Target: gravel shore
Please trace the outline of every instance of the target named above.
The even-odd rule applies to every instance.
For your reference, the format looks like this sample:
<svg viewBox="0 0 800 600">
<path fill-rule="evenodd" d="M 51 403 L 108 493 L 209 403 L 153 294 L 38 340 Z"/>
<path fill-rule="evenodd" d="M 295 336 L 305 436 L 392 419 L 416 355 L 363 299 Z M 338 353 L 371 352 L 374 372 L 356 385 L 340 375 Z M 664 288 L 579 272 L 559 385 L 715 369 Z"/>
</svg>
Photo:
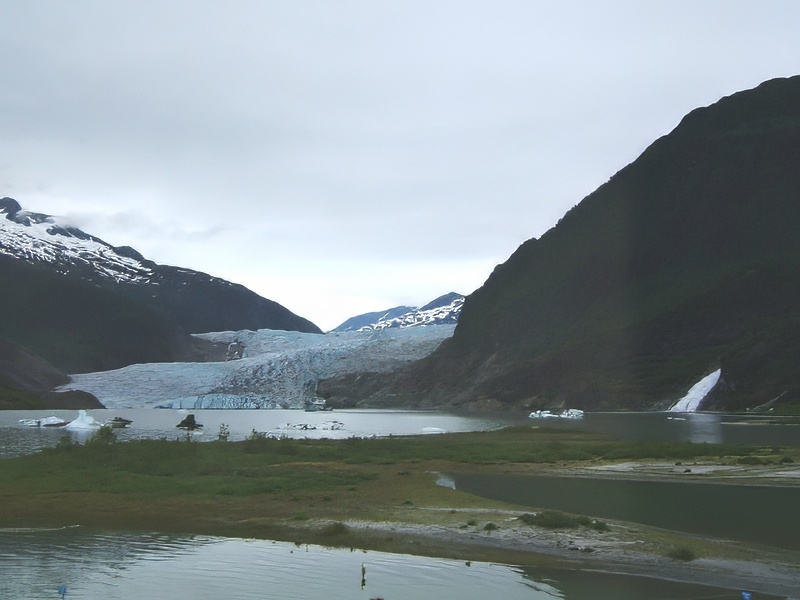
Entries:
<svg viewBox="0 0 800 600">
<path fill-rule="evenodd" d="M 474 510 L 456 511 L 442 509 L 441 513 L 457 518 L 436 519 L 439 523 L 434 525 L 387 521 L 376 522 L 346 521 L 346 525 L 355 532 L 414 540 L 418 554 L 443 553 L 455 558 L 502 561 L 522 565 L 533 565 L 549 562 L 577 569 L 641 576 L 741 590 L 787 598 L 800 597 L 800 555 L 792 552 L 762 549 L 756 551 L 728 542 L 710 539 L 706 543 L 717 545 L 720 555 L 730 554 L 730 558 L 701 556 L 690 561 L 678 560 L 659 554 L 653 542 L 636 539 L 653 540 L 660 532 L 627 523 L 609 522 L 609 532 L 598 532 L 582 528 L 575 530 L 552 530 L 528 526 L 517 519 L 522 512 L 504 511 L 488 511 L 478 515 Z M 463 527 L 465 519 L 473 520 L 478 525 Z M 498 528 L 484 529 L 484 523 L 492 522 Z"/>
<path fill-rule="evenodd" d="M 732 541 L 707 538 L 630 523 L 608 520 L 609 531 L 597 531 L 589 528 L 551 529 L 529 526 L 518 518 L 526 512 L 517 510 L 431 508 L 407 507 L 388 516 L 384 522 L 347 521 L 346 525 L 357 533 L 413 540 L 417 548 L 413 553 L 439 553 L 462 559 L 503 561 L 509 564 L 532 565 L 555 561 L 571 568 L 641 576 L 727 588 L 737 592 L 743 590 L 785 598 L 800 598 L 800 552 L 750 545 Z M 537 472 L 583 477 L 608 477 L 632 479 L 684 480 L 689 476 L 711 482 L 791 486 L 800 485 L 800 472 L 795 466 L 729 466 L 712 463 L 685 465 L 652 461 L 600 465 L 540 466 L 532 469 Z M 669 557 L 669 548 L 686 546 L 696 549 L 696 559 L 682 560 Z"/>
</svg>

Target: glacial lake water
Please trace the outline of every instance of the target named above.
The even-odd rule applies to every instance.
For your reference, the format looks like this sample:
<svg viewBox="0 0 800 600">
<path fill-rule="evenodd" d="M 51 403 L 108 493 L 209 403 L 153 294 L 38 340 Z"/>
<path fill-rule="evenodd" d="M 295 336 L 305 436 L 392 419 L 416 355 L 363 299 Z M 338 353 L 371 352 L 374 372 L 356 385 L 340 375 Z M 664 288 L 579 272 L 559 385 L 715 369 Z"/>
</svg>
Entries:
<svg viewBox="0 0 800 600">
<path fill-rule="evenodd" d="M 346 438 L 356 436 L 416 435 L 425 433 L 483 431 L 519 424 L 575 429 L 609 434 L 628 439 L 800 447 L 800 418 L 757 415 L 732 415 L 705 413 L 681 414 L 660 412 L 634 413 L 587 413 L 583 419 L 529 419 L 526 414 L 501 414 L 481 415 L 433 411 L 377 410 L 345 410 L 326 412 L 307 412 L 299 410 L 201 410 L 191 411 L 204 426 L 202 431 L 192 437 L 197 441 L 215 440 L 223 423 L 229 428 L 231 441 L 244 439 L 254 431 L 296 437 Z M 70 421 L 78 416 L 78 411 L 0 411 L 0 458 L 30 453 L 56 444 L 59 438 L 69 432 L 62 429 L 21 427 L 19 419 L 35 419 L 53 415 Z M 176 439 L 187 435 L 175 427 L 190 411 L 162 409 L 100 409 L 87 411 L 99 423 L 117 416 L 133 420 L 131 427 L 116 430 L 119 440 L 150 438 Z M 71 431 L 79 441 L 92 435 L 92 431 Z"/>
<path fill-rule="evenodd" d="M 59 586 L 66 586 L 66 599 L 141 600 L 162 599 L 218 599 L 343 600 L 382 598 L 388 600 L 484 600 L 491 597 L 506 600 L 618 600 L 740 598 L 738 591 L 638 577 L 628 577 L 578 569 L 522 568 L 501 564 L 450 560 L 269 541 L 198 536 L 94 532 L 71 528 L 55 530 L 0 530 L 0 599 L 57 599 Z M 753 597 L 764 599 L 776 598 L 761 594 Z"/>
<path fill-rule="evenodd" d="M 357 436 L 419 435 L 429 433 L 482 431 L 495 429 L 521 422 L 520 418 L 507 415 L 487 416 L 463 415 L 432 411 L 375 410 L 355 410 L 308 412 L 300 410 L 197 410 L 191 412 L 203 427 L 202 431 L 191 433 L 193 441 L 215 441 L 223 424 L 229 429 L 229 441 L 243 440 L 254 431 L 289 437 L 342 439 Z M 72 435 L 79 441 L 94 435 L 92 430 L 66 430 L 62 428 L 36 428 L 22 426 L 19 419 L 39 419 L 52 415 L 69 421 L 78 417 L 78 411 L 62 411 L 0 411 L 0 458 L 22 455 L 55 445 L 63 435 Z M 115 429 L 119 441 L 138 439 L 184 439 L 188 433 L 175 427 L 190 412 L 185 410 L 153 409 L 135 409 L 113 410 L 99 409 L 86 412 L 98 422 L 102 423 L 116 416 L 132 420 L 132 425 L 123 429 Z"/>
</svg>

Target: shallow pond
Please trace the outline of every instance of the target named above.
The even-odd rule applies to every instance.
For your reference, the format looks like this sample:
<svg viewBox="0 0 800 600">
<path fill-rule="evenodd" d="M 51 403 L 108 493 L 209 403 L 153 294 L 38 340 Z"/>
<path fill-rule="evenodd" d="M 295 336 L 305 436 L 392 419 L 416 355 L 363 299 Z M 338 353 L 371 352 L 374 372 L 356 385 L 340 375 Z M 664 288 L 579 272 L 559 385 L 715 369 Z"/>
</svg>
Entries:
<svg viewBox="0 0 800 600">
<path fill-rule="evenodd" d="M 768 545 L 793 550 L 800 550 L 800 487 L 782 487 L 663 481 L 631 481 L 600 478 L 540 476 L 475 475 L 452 476 L 455 488 L 472 494 L 534 508 L 552 509 L 595 517 L 635 522 L 672 530 Z"/>
</svg>

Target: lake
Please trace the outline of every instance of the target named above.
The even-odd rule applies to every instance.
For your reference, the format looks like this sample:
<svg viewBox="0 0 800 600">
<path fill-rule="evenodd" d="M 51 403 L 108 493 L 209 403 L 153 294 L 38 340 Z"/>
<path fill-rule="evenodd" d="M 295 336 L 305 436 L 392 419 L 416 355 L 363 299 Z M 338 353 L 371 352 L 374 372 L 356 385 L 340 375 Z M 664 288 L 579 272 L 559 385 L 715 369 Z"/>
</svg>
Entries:
<svg viewBox="0 0 800 600">
<path fill-rule="evenodd" d="M 230 433 L 229 441 L 243 440 L 255 431 L 289 437 L 345 439 L 351 437 L 403 435 L 416 435 L 428 433 L 480 431 L 495 429 L 521 422 L 520 418 L 507 415 L 480 416 L 456 414 L 434 411 L 372 410 L 346 410 L 331 412 L 307 412 L 300 410 L 197 410 L 192 412 L 203 426 L 202 432 L 192 433 L 192 439 L 198 441 L 217 440 L 221 425 L 226 425 Z M 55 446 L 61 437 L 69 434 L 82 441 L 93 435 L 93 431 L 67 430 L 60 428 L 26 428 L 19 423 L 20 419 L 38 419 L 51 415 L 70 421 L 78 416 L 78 411 L 0 411 L 0 459 L 34 452 L 46 447 Z M 112 410 L 99 409 L 87 411 L 97 422 L 104 422 L 117 415 L 134 421 L 128 428 L 114 430 L 120 441 L 139 439 L 185 439 L 187 433 L 175 427 L 189 411 L 161 409 L 138 409 Z"/>
<path fill-rule="evenodd" d="M 192 437 L 199 442 L 215 440 L 223 423 L 229 428 L 231 441 L 245 439 L 253 430 L 291 437 L 345 438 L 358 436 L 416 435 L 425 433 L 483 431 L 513 425 L 534 425 L 582 430 L 609 434 L 630 439 L 800 447 L 800 418 L 757 415 L 731 415 L 704 413 L 681 414 L 661 412 L 633 413 L 587 413 L 583 419 L 529 419 L 526 414 L 468 414 L 437 411 L 375 410 L 343 410 L 327 412 L 307 412 L 299 410 L 201 410 L 191 411 L 204 426 L 202 433 Z M 54 415 L 70 421 L 78 416 L 77 411 L 0 411 L 0 458 L 17 456 L 55 445 L 60 437 L 68 433 L 62 429 L 39 429 L 20 426 L 19 420 Z M 187 434 L 175 427 L 189 411 L 162 409 L 88 410 L 99 423 L 117 416 L 130 419 L 134 422 L 129 428 L 116 430 L 120 441 L 147 438 L 177 439 Z M 79 441 L 92 435 L 91 431 L 72 431 Z"/>
<path fill-rule="evenodd" d="M 714 443 L 800 447 L 800 417 L 788 416 L 706 413 L 636 412 L 595 412 L 585 414 L 584 419 L 529 419 L 529 423 L 536 423 L 543 426 L 575 429 L 609 434 L 623 438 L 653 441 L 707 443 Z"/>
<path fill-rule="evenodd" d="M 75 528 L 53 530 L 0 530 L 0 599 L 58 598 L 57 587 L 66 585 L 67 598 L 117 600 L 167 599 L 297 599 L 342 600 L 382 598 L 389 600 L 483 600 L 494 597 L 506 600 L 610 600 L 739 598 L 737 591 L 637 577 L 628 577 L 575 569 L 523 568 L 500 564 L 449 560 L 269 541 L 197 536 L 93 532 Z M 759 599 L 777 598 L 760 594 Z M 362 564 L 365 570 L 362 587 Z"/>
</svg>

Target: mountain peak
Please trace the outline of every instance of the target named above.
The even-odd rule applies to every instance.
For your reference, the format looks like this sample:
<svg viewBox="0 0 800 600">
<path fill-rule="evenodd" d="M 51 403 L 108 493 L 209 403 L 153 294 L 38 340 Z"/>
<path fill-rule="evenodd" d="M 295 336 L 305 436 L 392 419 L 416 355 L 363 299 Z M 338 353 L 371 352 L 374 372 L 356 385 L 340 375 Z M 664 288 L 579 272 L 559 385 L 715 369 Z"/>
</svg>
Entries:
<svg viewBox="0 0 800 600">
<path fill-rule="evenodd" d="M 321 333 L 318 327 L 275 302 L 262 297 L 247 288 L 204 273 L 184 268 L 155 264 L 130 246 L 114 246 L 77 228 L 60 218 L 24 210 L 14 198 L 5 197 L 0 200 L 0 214 L 5 215 L 5 219 L 0 218 L 0 256 L 6 264 L 24 264 L 58 276 L 64 282 L 80 283 L 104 289 L 154 311 L 179 330 L 188 333 L 249 329 L 297 330 L 313 333 Z M 24 288 L 17 291 L 21 299 L 24 295 Z"/>
<path fill-rule="evenodd" d="M 0 213 L 5 213 L 7 219 L 13 219 L 13 216 L 21 210 L 21 206 L 15 199 L 8 197 L 3 197 L 0 201 Z"/>
<path fill-rule="evenodd" d="M 400 306 L 385 310 L 363 314 L 350 318 L 333 330 L 333 332 L 379 330 L 391 328 L 404 328 L 431 325 L 446 324 L 456 324 L 464 299 L 464 295 L 454 292 L 450 292 L 433 300 L 420 308 L 404 306 Z"/>
</svg>

